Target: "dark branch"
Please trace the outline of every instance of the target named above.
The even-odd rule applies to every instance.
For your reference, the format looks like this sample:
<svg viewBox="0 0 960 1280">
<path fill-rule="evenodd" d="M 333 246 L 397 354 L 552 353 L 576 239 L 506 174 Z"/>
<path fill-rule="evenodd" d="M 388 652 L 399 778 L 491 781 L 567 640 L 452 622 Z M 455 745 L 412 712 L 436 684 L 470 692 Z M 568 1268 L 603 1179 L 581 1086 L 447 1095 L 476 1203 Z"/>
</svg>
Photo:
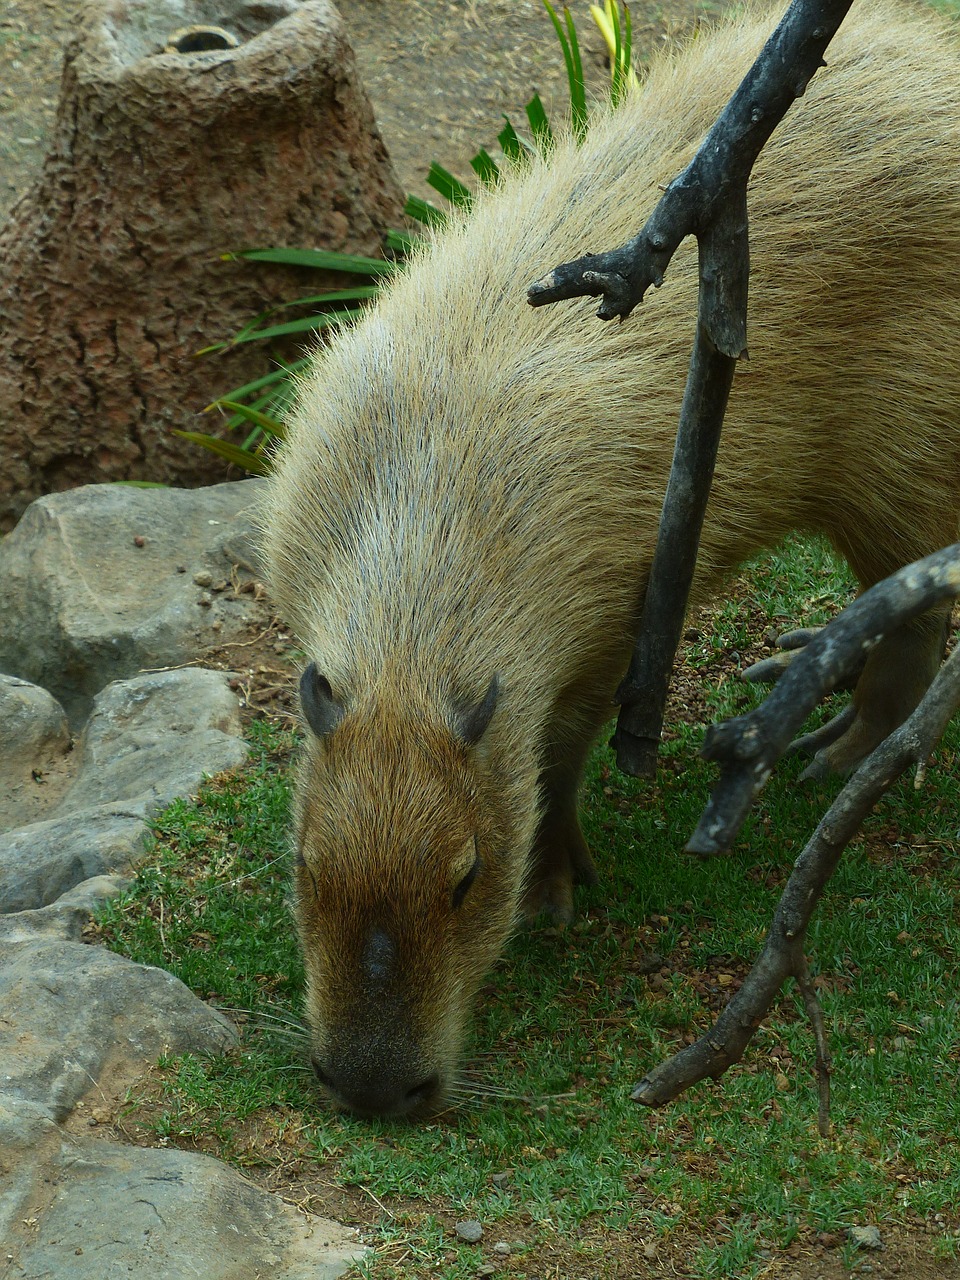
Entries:
<svg viewBox="0 0 960 1280">
<path fill-rule="evenodd" d="M 912 764 L 923 767 L 960 703 L 960 648 L 950 656 L 914 713 L 864 761 L 829 809 L 796 862 L 780 899 L 763 950 L 747 977 L 710 1032 L 649 1072 L 634 1089 L 633 1100 L 655 1107 L 673 1099 L 691 1085 L 707 1077 L 717 1077 L 740 1058 L 787 977 L 797 978 L 814 1026 L 817 1045 L 821 1132 L 827 1123 L 829 1055 L 819 1009 L 808 978 L 802 942 L 814 910 L 846 847 L 871 809 L 896 778 Z M 959 547 L 954 547 L 954 572 L 960 578 Z"/>
<path fill-rule="evenodd" d="M 668 188 L 638 237 L 618 249 L 561 266 L 528 290 L 528 300 L 534 306 L 582 295 L 604 297 L 598 315 L 604 319 L 627 316 L 651 284 L 659 285 L 673 253 L 687 234 L 698 236 L 700 275 L 697 326 L 672 467 L 635 652 L 616 699 L 622 704 L 614 741 L 620 769 L 635 776 L 654 776 L 671 669 L 681 634 L 735 361 L 745 352 L 749 258 L 746 193 L 752 167 L 765 142 L 822 62 L 824 51 L 846 13 L 852 0 L 795 0 L 690 163 Z"/>
<path fill-rule="evenodd" d="M 687 235 L 703 236 L 729 198 L 743 195 L 756 157 L 794 100 L 803 94 L 811 77 L 823 62 L 824 52 L 850 7 L 851 0 L 795 0 L 686 169 L 670 185 L 638 236 L 619 248 L 562 265 L 528 288 L 528 300 L 534 307 L 579 296 L 601 296 L 605 299 L 598 313 L 601 319 L 625 318 L 642 299 L 650 285 L 659 285 L 676 248 Z M 709 286 L 710 301 L 706 309 L 707 333 L 716 349 L 736 358 L 745 350 L 746 261 L 727 258 Z M 735 301 L 742 292 L 743 308 Z"/>
<path fill-rule="evenodd" d="M 923 613 L 939 603 L 960 594 L 960 542 L 905 567 L 861 595 L 801 649 L 758 710 L 708 728 L 701 755 L 720 764 L 721 774 L 686 851 L 706 856 L 730 849 L 751 805 L 778 760 L 786 753 L 804 720 L 826 695 L 862 665 L 865 655 L 886 635 L 904 622 Z"/>
</svg>

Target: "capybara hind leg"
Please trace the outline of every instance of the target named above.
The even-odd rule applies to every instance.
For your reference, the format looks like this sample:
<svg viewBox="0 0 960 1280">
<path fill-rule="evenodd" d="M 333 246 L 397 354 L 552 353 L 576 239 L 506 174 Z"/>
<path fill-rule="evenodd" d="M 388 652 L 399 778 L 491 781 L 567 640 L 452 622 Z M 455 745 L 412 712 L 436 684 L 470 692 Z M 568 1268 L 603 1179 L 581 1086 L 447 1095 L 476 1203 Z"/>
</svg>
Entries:
<svg viewBox="0 0 960 1280">
<path fill-rule="evenodd" d="M 531 858 L 531 865 L 524 905 L 525 914 L 531 921 L 543 911 L 560 921 L 568 921 L 573 916 L 573 891 L 576 884 L 591 885 L 597 883 L 597 875 L 591 854 L 581 831 L 577 811 L 577 796 L 582 765 L 579 758 L 575 764 L 555 765 L 546 772 L 544 778 L 544 809 Z"/>
<path fill-rule="evenodd" d="M 923 696 L 937 672 L 943 657 L 949 614 L 938 610 L 900 628 L 879 644 L 869 655 L 853 694 L 853 704 L 856 714 L 849 728 L 836 741 L 819 751 L 808 774 L 817 777 L 829 772 L 846 774 L 850 772 L 911 714 Z"/>
</svg>

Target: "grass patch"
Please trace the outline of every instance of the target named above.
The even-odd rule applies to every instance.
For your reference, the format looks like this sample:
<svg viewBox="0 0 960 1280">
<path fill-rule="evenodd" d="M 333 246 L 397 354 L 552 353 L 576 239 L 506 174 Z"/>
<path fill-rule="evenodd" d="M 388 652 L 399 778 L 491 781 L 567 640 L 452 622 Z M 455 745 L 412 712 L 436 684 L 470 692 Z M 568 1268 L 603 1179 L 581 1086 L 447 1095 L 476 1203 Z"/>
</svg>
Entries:
<svg viewBox="0 0 960 1280">
<path fill-rule="evenodd" d="M 854 1224 L 910 1222 L 960 1205 L 957 961 L 960 949 L 957 730 L 952 727 L 921 792 L 907 779 L 894 788 L 846 854 L 811 927 L 809 947 L 835 1055 L 832 1138 L 818 1137 L 812 1043 L 799 998 L 787 989 L 741 1065 L 660 1112 L 631 1104 L 629 1090 L 645 1069 L 703 1030 L 752 963 L 788 870 L 838 787 L 798 785 L 799 762 L 778 768 L 732 855 L 703 864 L 679 852 L 708 794 L 713 771 L 695 756 L 703 724 L 680 698 L 656 785 L 619 776 L 606 746 L 594 752 L 583 803 L 584 824 L 601 870 L 603 886 L 581 899 L 582 917 L 566 933 L 541 928 L 517 937 L 481 997 L 468 1066 L 481 1085 L 503 1091 L 422 1126 L 361 1121 L 329 1112 L 313 1091 L 290 1020 L 297 1017 L 302 972 L 285 906 L 289 737 L 262 723 L 252 726 L 253 764 L 209 785 L 196 803 L 174 805 L 158 824 L 156 847 L 132 892 L 101 915 L 105 940 L 127 956 L 171 969 L 203 997 L 270 1017 L 250 1019 L 241 1048 L 216 1060 L 180 1059 L 164 1063 L 163 1094 L 143 1113 L 157 1139 L 198 1146 L 266 1174 L 297 1161 L 335 1190 L 339 1212 L 374 1227 L 384 1248 L 370 1274 L 473 1276 L 490 1252 L 457 1241 L 451 1224 L 464 1216 L 482 1220 L 488 1240 L 516 1241 L 500 1276 L 544 1274 L 544 1249 L 562 1247 L 561 1275 L 612 1275 L 615 1258 L 647 1241 L 666 1249 L 696 1224 L 700 1238 L 683 1262 L 695 1278 L 760 1275 L 764 1251 Z M 761 697 L 733 674 L 768 626 L 828 617 L 850 596 L 850 579 L 820 543 L 794 541 L 755 564 L 723 605 L 699 619 L 676 682 L 681 690 L 702 690 L 709 717 L 734 714 Z M 955 1256 L 954 1238 L 942 1237 L 943 1257 Z"/>
</svg>

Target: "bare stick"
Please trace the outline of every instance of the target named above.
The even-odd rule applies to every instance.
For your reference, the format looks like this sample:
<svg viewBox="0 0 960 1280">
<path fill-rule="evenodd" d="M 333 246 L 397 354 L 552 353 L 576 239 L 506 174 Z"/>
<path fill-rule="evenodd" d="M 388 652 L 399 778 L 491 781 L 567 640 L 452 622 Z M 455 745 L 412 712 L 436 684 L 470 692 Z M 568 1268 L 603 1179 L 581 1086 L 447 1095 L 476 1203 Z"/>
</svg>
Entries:
<svg viewBox="0 0 960 1280">
<path fill-rule="evenodd" d="M 802 943 L 814 910 L 846 847 L 871 809 L 896 778 L 912 764 L 924 763 L 942 736 L 948 722 L 960 704 L 960 648 L 947 660 L 914 713 L 863 762 L 829 809 L 796 862 L 777 907 L 762 952 L 737 993 L 723 1011 L 712 1029 L 694 1043 L 653 1069 L 637 1085 L 631 1097 L 648 1106 L 663 1105 L 703 1078 L 718 1076 L 740 1059 L 787 976 L 797 977 L 802 986 L 806 967 Z M 818 1028 L 817 1012 L 813 1017 L 819 1058 L 828 1077 L 829 1059 L 822 1022 Z M 828 1099 L 821 1080 L 821 1123 Z"/>
<path fill-rule="evenodd" d="M 576 296 L 602 296 L 599 318 L 627 317 L 651 285 L 659 285 L 676 248 L 689 233 L 698 237 L 700 273 L 697 325 L 674 457 L 635 652 L 616 697 L 622 707 L 614 740 L 620 769 L 636 776 L 654 775 L 670 673 L 682 630 L 718 445 L 736 360 L 745 353 L 749 254 L 746 193 L 752 166 L 771 133 L 821 64 L 826 48 L 850 6 L 851 0 L 795 0 L 684 172 L 672 182 L 638 236 L 618 249 L 559 266 L 528 289 L 528 300 L 534 307 Z"/>
<path fill-rule="evenodd" d="M 784 755 L 806 717 L 829 692 L 861 665 L 865 656 L 885 635 L 939 603 L 960 594 L 960 544 L 955 544 L 905 567 L 868 590 L 814 636 L 796 656 L 758 710 L 708 728 L 701 755 L 720 764 L 721 774 L 686 850 L 706 857 L 730 848 L 755 797 L 764 786 L 776 762 Z"/>
</svg>

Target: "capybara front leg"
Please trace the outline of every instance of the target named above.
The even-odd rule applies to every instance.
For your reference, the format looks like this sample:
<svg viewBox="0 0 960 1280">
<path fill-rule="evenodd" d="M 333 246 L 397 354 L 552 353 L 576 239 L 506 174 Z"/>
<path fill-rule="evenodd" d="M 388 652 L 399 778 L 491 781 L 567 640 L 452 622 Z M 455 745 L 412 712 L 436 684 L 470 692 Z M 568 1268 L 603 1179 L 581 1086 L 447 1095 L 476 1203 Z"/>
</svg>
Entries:
<svg viewBox="0 0 960 1280">
<path fill-rule="evenodd" d="M 942 660 L 950 614 L 941 610 L 926 615 L 898 629 L 882 641 L 869 655 L 853 694 L 854 717 L 848 729 L 833 742 L 818 751 L 805 776 L 817 777 L 831 773 L 848 774 L 912 713 L 937 673 Z"/>
<path fill-rule="evenodd" d="M 543 912 L 562 922 L 570 921 L 573 914 L 573 893 L 575 885 L 594 885 L 598 880 L 591 854 L 581 831 L 577 811 L 577 798 L 584 751 L 575 763 L 555 764 L 544 773 L 544 808 L 533 851 L 524 905 L 525 914 L 531 921 Z"/>
</svg>

